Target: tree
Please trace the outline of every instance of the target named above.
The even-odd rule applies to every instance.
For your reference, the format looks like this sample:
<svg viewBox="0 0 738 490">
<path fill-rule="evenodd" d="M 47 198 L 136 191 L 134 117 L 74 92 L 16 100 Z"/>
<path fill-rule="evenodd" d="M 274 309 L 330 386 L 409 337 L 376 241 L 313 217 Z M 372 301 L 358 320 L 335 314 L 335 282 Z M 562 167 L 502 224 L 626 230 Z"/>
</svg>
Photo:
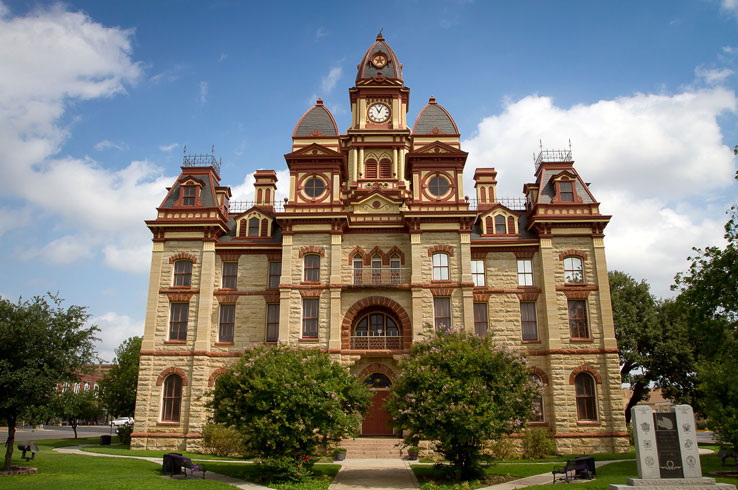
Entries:
<svg viewBox="0 0 738 490">
<path fill-rule="evenodd" d="M 133 416 L 135 411 L 136 391 L 138 382 L 139 362 L 142 337 L 132 337 L 125 340 L 115 351 L 116 355 L 111 369 L 100 382 L 103 404 L 110 414 L 114 416 Z"/>
<path fill-rule="evenodd" d="M 49 406 L 59 382 L 74 381 L 85 366 L 93 362 L 95 355 L 93 344 L 98 327 L 86 324 L 89 316 L 84 307 L 72 305 L 65 309 L 62 305 L 63 300 L 55 295 L 50 294 L 42 297 L 35 297 L 30 301 L 11 302 L 0 298 L 0 394 L 0 418 L 7 420 L 8 432 L 4 469 L 8 470 L 11 465 L 17 419 L 39 411 Z"/>
<path fill-rule="evenodd" d="M 394 381 L 386 406 L 393 418 L 394 427 L 410 432 L 409 442 L 415 444 L 420 440 L 436 441 L 435 450 L 447 457 L 458 477 L 469 478 L 476 476 L 480 470 L 481 452 L 485 443 L 520 429 L 531 416 L 534 398 L 540 396 L 540 387 L 530 381 L 525 359 L 511 348 L 495 345 L 491 336 L 480 337 L 460 331 L 452 330 L 413 344 L 409 356 L 400 363 L 400 376 Z"/>
<path fill-rule="evenodd" d="M 78 437 L 77 430 L 78 425 L 83 422 L 95 419 L 101 415 L 102 411 L 97 395 L 93 390 L 82 390 L 76 394 L 72 389 L 68 389 L 57 395 L 53 402 L 53 406 L 55 415 L 69 422 L 74 431 L 75 439 Z"/>
<path fill-rule="evenodd" d="M 214 422 L 235 428 L 244 436 L 246 452 L 257 457 L 270 468 L 281 468 L 284 476 L 292 477 L 304 475 L 300 470 L 310 469 L 317 448 L 356 434 L 363 415 L 370 403 L 370 393 L 367 386 L 348 372 L 347 368 L 333 362 L 327 354 L 319 350 L 280 346 L 256 346 L 246 351 L 240 360 L 218 378 L 208 406 L 214 410 Z"/>
</svg>

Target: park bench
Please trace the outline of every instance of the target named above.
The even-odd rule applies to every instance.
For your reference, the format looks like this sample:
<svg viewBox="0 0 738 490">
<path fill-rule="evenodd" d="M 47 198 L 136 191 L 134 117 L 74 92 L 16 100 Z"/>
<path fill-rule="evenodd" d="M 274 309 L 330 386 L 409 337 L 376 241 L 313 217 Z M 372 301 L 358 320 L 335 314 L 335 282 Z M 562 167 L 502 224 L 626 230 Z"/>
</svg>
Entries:
<svg viewBox="0 0 738 490">
<path fill-rule="evenodd" d="M 725 463 L 727 458 L 733 458 L 735 464 L 738 468 L 738 459 L 736 456 L 736 452 L 730 449 L 721 448 L 718 453 L 718 457 L 721 458 L 723 466 L 731 466 Z"/>
<path fill-rule="evenodd" d="M 204 464 L 194 463 L 190 458 L 184 457 L 178 453 L 168 453 L 163 456 L 163 461 L 162 472 L 170 474 L 170 477 L 183 472 L 186 479 L 187 476 L 187 471 L 189 470 L 191 478 L 196 470 L 202 472 L 202 478 L 205 479 L 206 468 Z M 182 470 L 184 467 L 184 473 Z"/>
<path fill-rule="evenodd" d="M 19 441 L 18 444 L 18 449 L 22 451 L 21 457 L 27 461 L 35 459 L 35 454 L 39 451 L 37 446 L 35 442 L 31 442 Z M 30 459 L 26 454 L 29 450 L 31 454 Z"/>
<path fill-rule="evenodd" d="M 568 460 L 565 466 L 554 466 L 552 473 L 553 477 L 553 483 L 560 481 L 566 481 L 567 483 L 576 478 L 592 479 L 595 475 L 595 471 L 594 458 L 591 456 L 582 456 Z M 557 474 L 564 475 L 557 478 Z"/>
</svg>

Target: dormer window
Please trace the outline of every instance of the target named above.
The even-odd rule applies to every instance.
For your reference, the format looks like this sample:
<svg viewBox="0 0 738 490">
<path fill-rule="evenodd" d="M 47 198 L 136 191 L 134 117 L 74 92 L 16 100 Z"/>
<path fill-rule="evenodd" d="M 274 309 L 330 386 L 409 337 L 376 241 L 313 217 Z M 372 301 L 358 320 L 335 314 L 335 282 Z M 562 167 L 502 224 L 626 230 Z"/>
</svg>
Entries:
<svg viewBox="0 0 738 490">
<path fill-rule="evenodd" d="M 254 217 L 248 220 L 248 236 L 259 236 L 259 231 L 260 221 L 258 218 Z"/>
<path fill-rule="evenodd" d="M 560 200 L 563 202 L 574 202 L 574 198 L 573 183 L 570 181 L 560 181 L 559 184 L 559 190 Z"/>
<path fill-rule="evenodd" d="M 183 197 L 182 204 L 185 206 L 194 206 L 196 199 L 196 187 L 191 185 L 182 187 Z"/>
<path fill-rule="evenodd" d="M 506 222 L 505 217 L 500 215 L 499 215 L 495 217 L 495 234 L 505 234 L 507 233 Z"/>
</svg>

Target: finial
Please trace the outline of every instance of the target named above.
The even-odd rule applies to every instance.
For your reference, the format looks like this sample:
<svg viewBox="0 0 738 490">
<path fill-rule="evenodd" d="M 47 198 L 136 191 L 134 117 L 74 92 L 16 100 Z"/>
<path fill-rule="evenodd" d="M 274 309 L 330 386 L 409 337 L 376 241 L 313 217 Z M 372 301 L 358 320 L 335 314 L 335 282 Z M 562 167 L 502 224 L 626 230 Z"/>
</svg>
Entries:
<svg viewBox="0 0 738 490">
<path fill-rule="evenodd" d="M 543 140 L 539 139 L 539 143 L 540 151 L 542 151 L 542 141 Z"/>
<path fill-rule="evenodd" d="M 434 96 L 432 95 L 429 99 L 429 104 L 436 104 L 436 100 Z"/>
<path fill-rule="evenodd" d="M 183 154 L 186 155 L 186 144 L 184 145 Z"/>
<path fill-rule="evenodd" d="M 322 106 L 323 105 L 323 101 L 322 98 L 318 98 L 316 102 L 317 107 L 318 106 Z"/>
<path fill-rule="evenodd" d="M 214 154 L 214 143 L 211 148 L 211 154 L 215 155 Z"/>
<path fill-rule="evenodd" d="M 385 39 L 383 38 L 382 33 L 383 29 L 382 27 L 377 35 L 376 39 L 377 41 L 381 41 Z"/>
</svg>

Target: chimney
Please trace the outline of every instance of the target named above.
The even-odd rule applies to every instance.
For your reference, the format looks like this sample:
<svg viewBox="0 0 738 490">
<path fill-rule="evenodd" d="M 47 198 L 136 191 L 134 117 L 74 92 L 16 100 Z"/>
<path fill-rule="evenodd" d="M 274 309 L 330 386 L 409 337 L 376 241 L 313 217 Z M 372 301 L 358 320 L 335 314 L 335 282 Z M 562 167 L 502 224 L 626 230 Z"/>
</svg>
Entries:
<svg viewBox="0 0 738 490">
<path fill-rule="evenodd" d="M 477 201 L 478 205 L 476 209 L 481 210 L 489 209 L 497 200 L 496 191 L 496 177 L 497 173 L 494 168 L 478 168 L 475 172 L 474 177 Z"/>
<path fill-rule="evenodd" d="M 254 185 L 255 191 L 255 204 L 257 207 L 272 208 L 274 207 L 276 187 L 277 178 L 275 170 L 257 170 L 255 173 L 255 181 Z"/>
</svg>

